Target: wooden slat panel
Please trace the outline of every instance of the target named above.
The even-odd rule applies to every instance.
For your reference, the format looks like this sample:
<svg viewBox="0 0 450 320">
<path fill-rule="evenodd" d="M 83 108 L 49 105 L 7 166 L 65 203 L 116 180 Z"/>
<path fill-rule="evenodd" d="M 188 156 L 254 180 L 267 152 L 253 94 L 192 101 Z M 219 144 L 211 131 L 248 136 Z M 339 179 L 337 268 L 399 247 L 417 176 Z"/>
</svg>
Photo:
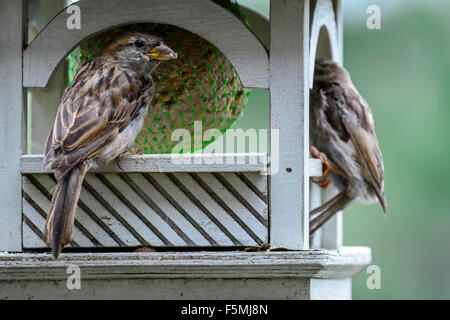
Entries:
<svg viewBox="0 0 450 320">
<path fill-rule="evenodd" d="M 234 197 L 238 199 L 242 203 L 255 215 L 260 222 L 264 220 L 263 224 L 267 227 L 268 212 L 267 211 L 267 204 L 246 184 L 236 174 L 228 173 L 218 173 L 214 175 L 218 178 L 222 177 L 226 180 L 227 184 L 227 188 L 233 192 Z"/>
<path fill-rule="evenodd" d="M 158 175 L 160 184 L 174 197 L 179 204 L 182 204 L 183 207 L 189 214 L 211 237 L 216 243 L 225 246 L 232 246 L 233 243 L 221 227 L 221 225 L 215 223 L 215 219 L 208 216 L 202 209 L 202 204 L 198 205 L 198 201 L 196 197 L 196 192 L 192 193 L 190 189 L 183 185 L 174 175 L 152 174 L 153 175 Z"/>
<path fill-rule="evenodd" d="M 204 208 L 211 216 L 215 220 L 223 227 L 222 231 L 225 231 L 232 242 L 236 245 L 254 245 L 255 243 L 251 238 L 233 218 L 229 216 L 225 210 L 215 201 L 209 193 L 196 182 L 190 174 L 182 173 L 178 173 L 173 175 L 185 188 L 191 191 L 193 197 L 195 197 Z"/>
<path fill-rule="evenodd" d="M 239 177 L 233 173 L 167 173 L 109 173 L 105 174 L 88 173 L 83 184 L 75 221 L 72 247 L 134 247 L 139 245 L 196 247 L 219 246 L 243 246 L 260 244 L 268 238 L 267 204 Z M 23 229 L 24 248 L 38 248 L 47 246 L 41 240 L 46 217 L 55 183 L 50 174 L 28 174 L 23 177 Z M 261 189 L 260 193 L 267 193 L 267 176 L 263 176 L 258 173 L 246 173 Z"/>
<path fill-rule="evenodd" d="M 30 229 L 40 238 L 43 239 L 42 236 L 45 224 L 46 216 L 50 205 L 50 201 L 26 176 L 23 180 L 23 209 L 24 221 L 24 225 L 27 225 L 28 221 L 40 231 L 37 232 L 34 227 Z M 96 245 L 82 232 L 78 228 L 76 223 L 73 230 L 73 239 L 74 243 L 84 247 L 92 247 Z M 24 234 L 23 247 L 35 247 L 35 242 L 27 242 Z M 44 244 L 42 240 L 42 244 Z"/>
<path fill-rule="evenodd" d="M 24 222 L 23 225 L 23 242 L 27 244 L 27 246 L 34 248 L 40 248 L 45 247 L 47 246 L 41 238 Z"/>
<path fill-rule="evenodd" d="M 104 224 L 110 229 L 117 238 L 114 240 L 118 241 L 119 246 L 135 246 L 141 244 L 126 227 L 120 221 L 121 216 L 117 213 L 113 207 L 105 207 L 105 200 L 100 193 L 97 192 L 98 188 L 94 177 L 87 175 L 83 183 L 83 187 L 80 194 L 80 200 L 84 202 L 95 214 L 101 221 Z"/>
<path fill-rule="evenodd" d="M 29 229 L 25 230 L 24 228 L 24 237 L 23 242 L 24 246 L 29 244 L 33 247 L 44 247 L 47 245 L 44 243 L 42 231 L 44 227 L 45 223 L 45 219 L 39 214 L 33 206 L 25 200 L 23 202 L 23 215 L 24 213 L 23 221 L 23 225 L 25 227 Z"/>
<path fill-rule="evenodd" d="M 164 198 L 164 200 L 160 199 L 166 211 L 171 213 L 171 210 L 178 212 L 181 215 L 177 218 L 182 222 L 182 229 L 192 240 L 196 245 L 205 246 L 217 244 L 217 243 L 198 222 L 200 220 L 198 216 L 199 211 L 194 211 L 195 217 L 191 216 L 191 212 L 186 210 L 185 207 L 186 203 L 177 198 L 180 196 L 180 191 L 169 179 L 165 174 L 157 174 L 146 174 L 144 175 L 147 180 L 153 184 L 153 185 Z M 187 198 L 187 202 L 191 202 Z"/>
<path fill-rule="evenodd" d="M 98 224 L 94 218 L 96 218 L 95 213 L 91 212 L 91 211 L 83 201 L 78 201 L 78 207 L 75 221 L 75 228 L 79 225 L 83 226 L 85 230 L 82 232 L 87 235 L 96 246 L 112 247 L 118 245 L 116 241 L 108 234 L 108 230 L 112 233 L 108 228 L 107 231 Z M 45 192 L 48 202 L 45 207 L 46 208 L 42 207 L 47 214 L 49 208 L 50 200 L 51 195 L 54 190 L 55 186 L 55 181 L 49 175 L 45 174 L 38 174 L 36 175 L 31 175 L 31 177 L 35 178 L 37 182 L 42 186 L 43 190 L 40 190 L 41 193 Z M 30 174 L 23 180 L 30 178 Z"/>
<path fill-rule="evenodd" d="M 159 234 L 165 230 L 160 228 L 168 228 L 163 220 L 158 224 L 159 219 L 152 219 L 147 212 L 148 210 L 145 204 L 133 191 L 119 175 L 110 173 L 112 174 L 105 174 L 104 179 L 111 184 L 126 198 L 122 200 L 124 206 L 131 210 L 135 216 L 139 218 L 139 219 L 145 227 L 141 230 L 140 226 L 135 227 L 138 232 L 151 244 L 155 246 L 161 246 L 165 244 L 165 237 Z M 137 221 L 134 225 L 138 225 Z M 118 211 L 122 213 L 122 210 Z"/>
<path fill-rule="evenodd" d="M 262 179 L 260 175 L 258 175 L 250 173 L 249 174 L 245 173 L 239 173 L 238 176 L 247 186 L 251 189 L 267 204 L 267 198 L 268 194 L 267 185 L 267 181 L 266 179 Z"/>
<path fill-rule="evenodd" d="M 171 180 L 168 175 L 155 173 L 150 175 L 155 178 L 159 184 L 171 197 L 171 203 L 181 208 L 178 211 L 184 211 L 193 221 L 197 224 L 196 229 L 201 230 L 202 234 L 206 233 L 205 238 L 207 238 L 211 245 L 218 245 L 220 242 L 223 245 L 234 245 L 226 235 L 193 201 L 183 190 L 182 186 L 174 180 Z"/>
<path fill-rule="evenodd" d="M 188 245 L 192 246 L 196 244 L 194 239 L 204 244 L 208 243 L 205 238 L 192 226 L 174 206 L 167 201 L 149 181 L 145 179 L 144 175 L 140 174 L 130 174 L 131 178 L 142 191 L 151 199 L 153 208 L 160 216 L 183 241 L 182 245 Z"/>
<path fill-rule="evenodd" d="M 266 240 L 266 234 L 267 228 L 235 197 L 233 195 L 212 173 L 202 173 L 200 174 L 195 174 L 195 178 L 197 182 L 203 183 L 208 186 L 208 192 L 214 199 L 245 231 L 253 240 L 256 243 L 261 243 Z"/>
<path fill-rule="evenodd" d="M 180 235 L 172 228 L 171 221 L 165 219 L 166 216 L 164 212 L 161 216 L 160 208 L 154 205 L 154 201 L 152 199 L 153 194 L 148 194 L 135 181 L 136 177 L 134 176 L 139 176 L 140 174 L 131 173 L 133 174 L 121 175 L 121 178 L 125 180 L 127 184 L 130 189 L 129 194 L 127 191 L 127 196 L 131 196 L 136 199 L 136 203 L 147 219 L 149 221 L 154 224 L 164 237 L 166 237 L 168 243 L 167 244 L 171 246 L 185 246 L 186 243 Z"/>
<path fill-rule="evenodd" d="M 125 222 L 125 226 L 128 232 L 132 234 L 139 244 L 145 245 L 161 243 L 161 241 L 145 224 L 127 205 L 121 198 L 122 197 L 126 198 L 126 196 L 115 183 L 121 183 L 120 178 L 116 175 L 103 176 L 101 175 L 93 175 L 91 174 L 86 177 L 86 182 L 90 184 L 101 197 L 115 212 L 114 216 L 120 215 L 120 219 L 116 218 L 120 224 L 124 225 L 120 220 L 123 219 Z M 129 238 L 129 233 L 123 236 Z M 135 244 L 134 239 L 131 243 Z M 117 235 L 121 234 L 119 230 Z"/>
</svg>

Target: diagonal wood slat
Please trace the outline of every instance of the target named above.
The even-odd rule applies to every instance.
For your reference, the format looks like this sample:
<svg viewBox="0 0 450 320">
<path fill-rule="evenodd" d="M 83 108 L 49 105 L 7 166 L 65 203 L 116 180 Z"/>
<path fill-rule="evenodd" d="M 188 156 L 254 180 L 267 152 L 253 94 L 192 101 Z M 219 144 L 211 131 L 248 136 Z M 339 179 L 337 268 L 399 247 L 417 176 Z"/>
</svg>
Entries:
<svg viewBox="0 0 450 320">
<path fill-rule="evenodd" d="M 144 246 L 167 247 L 192 247 L 249 246 L 258 245 L 268 239 L 267 177 L 257 172 L 234 173 L 228 172 L 204 173 L 148 173 L 97 173 L 88 173 L 83 184 L 78 207 L 71 246 L 75 248 L 90 248 L 99 247 L 112 248 Z M 44 248 L 43 233 L 46 217 L 55 183 L 51 173 L 29 173 L 23 175 L 23 223 L 23 247 L 27 249 Z"/>
</svg>

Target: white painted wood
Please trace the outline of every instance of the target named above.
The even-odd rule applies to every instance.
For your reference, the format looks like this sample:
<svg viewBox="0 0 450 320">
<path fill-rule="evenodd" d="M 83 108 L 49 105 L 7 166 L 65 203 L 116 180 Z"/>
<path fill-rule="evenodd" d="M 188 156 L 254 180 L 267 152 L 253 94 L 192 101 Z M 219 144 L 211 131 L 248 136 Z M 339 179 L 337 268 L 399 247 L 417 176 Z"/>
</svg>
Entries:
<svg viewBox="0 0 450 320">
<path fill-rule="evenodd" d="M 178 154 L 174 155 L 168 154 L 140 155 L 128 155 L 124 156 L 120 163 L 122 170 L 113 162 L 105 167 L 92 168 L 89 172 L 114 172 L 118 173 L 125 172 L 266 172 L 266 154 L 229 154 Z M 43 155 L 23 155 L 21 158 L 21 173 L 25 174 L 34 173 L 49 173 L 52 171 L 46 171 L 42 169 Z M 319 177 L 322 173 L 322 163 L 317 159 L 309 159 L 310 177 Z"/>
<path fill-rule="evenodd" d="M 266 154 L 259 153 L 239 154 L 227 153 L 229 154 L 157 154 L 135 155 L 128 155 L 124 156 L 120 163 L 123 170 L 120 169 L 114 161 L 105 167 L 92 168 L 90 172 L 188 172 L 265 172 Z M 51 172 L 42 170 L 42 155 L 24 155 L 21 159 L 21 173 L 38 173 Z"/>
<path fill-rule="evenodd" d="M 341 61 L 341 56 L 335 14 L 333 8 L 332 0 L 313 0 L 312 3 L 313 12 L 310 30 L 310 67 L 310 86 L 312 86 L 314 73 L 314 63 L 316 56 L 317 49 L 319 41 L 319 36 L 324 34 L 320 32 L 323 26 L 327 32 L 329 40 L 328 46 L 321 46 L 321 52 L 322 57 L 334 60 L 335 61 Z M 329 51 L 325 49 L 330 48 Z"/>
<path fill-rule="evenodd" d="M 118 279 L 106 280 L 87 278 L 82 277 L 81 290 L 67 290 L 66 280 L 28 281 L 0 281 L 0 299 L 17 300 L 32 300 L 36 299 L 43 300 L 49 299 L 56 300 L 68 300 L 72 299 L 83 300 L 114 299 L 127 300 L 142 300 L 146 299 L 157 300 L 266 300 L 276 299 L 283 300 L 289 299 L 302 300 L 309 299 L 310 291 L 310 281 L 304 278 L 292 279 L 279 278 L 271 279 L 154 279 Z M 181 313 L 181 306 L 179 311 L 169 310 L 164 312 L 166 319 L 184 318 L 170 315 Z M 211 319 L 220 318 L 220 313 L 216 311 Z M 274 314 L 268 306 L 269 314 Z M 192 306 L 198 304 L 190 302 Z M 239 303 L 244 306 L 245 301 Z M 266 302 L 259 302 L 264 306 Z M 252 318 L 259 318 L 254 314 Z M 193 319 L 201 319 L 201 316 Z M 188 307 L 188 302 L 184 305 Z M 83 268 L 81 272 L 83 276 Z"/>
<path fill-rule="evenodd" d="M 27 120 L 32 122 L 28 126 L 31 128 L 31 138 L 29 142 L 31 143 L 29 150 L 33 154 L 42 153 L 50 130 L 53 125 L 61 98 L 66 87 L 67 81 L 66 64 L 61 64 L 50 81 L 47 88 L 29 88 L 28 91 L 31 95 L 30 100 L 31 111 L 29 114 L 32 116 Z"/>
<path fill-rule="evenodd" d="M 235 240 L 230 239 L 234 244 L 251 246 L 257 244 L 245 231 L 212 197 L 204 188 L 200 187 L 198 182 L 194 180 L 192 176 L 186 173 L 176 173 L 174 175 L 182 186 L 188 190 L 195 191 L 192 195 L 216 220 L 220 222 L 223 226 L 230 234 Z"/>
<path fill-rule="evenodd" d="M 24 234 L 23 241 L 24 243 L 28 243 L 29 244 L 33 247 L 38 247 L 36 248 L 42 247 L 46 247 L 46 245 L 42 239 L 37 235 L 25 224 L 24 223 L 23 230 Z"/>
<path fill-rule="evenodd" d="M 267 220 L 268 218 L 267 206 L 265 202 L 255 193 L 236 175 L 232 173 L 219 173 L 218 175 L 224 178 L 235 192 L 242 197 L 241 201 L 244 201 L 246 206 L 248 206 L 254 209 L 254 214 L 257 214 L 261 219 Z M 261 180 L 266 180 L 265 178 Z"/>
<path fill-rule="evenodd" d="M 314 73 L 314 62 L 316 57 L 320 57 L 336 61 L 342 65 L 343 53 L 342 40 L 343 42 L 342 15 L 342 3 L 338 0 L 334 1 L 328 0 L 314 0 L 312 4 L 314 11 L 311 23 L 310 51 L 311 67 L 310 72 L 311 86 Z M 315 240 L 315 246 L 319 245 L 323 248 L 332 249 L 341 248 L 343 240 L 343 219 L 342 212 L 338 212 L 318 231 Z M 332 186 L 322 190 L 322 203 L 323 203 L 335 196 L 337 192 Z"/>
<path fill-rule="evenodd" d="M 333 0 L 333 5 L 336 19 L 339 50 L 340 54 L 339 55 L 339 63 L 342 67 L 343 65 L 343 32 L 343 25 L 344 21 L 343 12 L 343 5 L 342 0 Z"/>
<path fill-rule="evenodd" d="M 93 235 L 98 242 L 105 247 L 115 247 L 119 245 L 104 231 L 82 207 L 81 202 L 79 201 L 75 219 L 86 228 L 89 233 Z M 55 186 L 55 182 L 47 175 L 44 174 L 34 175 L 34 176 L 46 191 L 51 194 L 53 193 Z M 36 203 L 47 213 L 50 205 L 50 200 L 41 196 L 39 192 L 35 189 L 29 189 L 29 192 L 33 199 L 40 199 L 40 201 Z M 24 241 L 23 245 L 25 249 L 26 248 L 35 248 L 35 246 L 31 243 Z M 28 180 L 26 177 L 23 178 L 24 188 L 29 186 Z"/>
<path fill-rule="evenodd" d="M 167 215 L 167 219 L 165 219 L 175 232 L 177 236 L 182 242 L 176 245 L 208 245 L 207 241 L 177 209 L 150 183 L 145 179 L 143 175 L 137 174 L 131 174 L 130 176 L 139 188 L 148 195 L 151 195 L 151 199 L 155 206 Z M 173 226 L 176 225 L 176 228 Z"/>
<path fill-rule="evenodd" d="M 49 279 L 58 280 L 67 279 L 66 268 L 68 264 L 78 265 L 82 270 L 84 279 L 93 278 L 105 279 L 124 278 L 184 278 L 188 279 L 247 278 L 261 279 L 272 278 L 291 278 L 339 279 L 352 277 L 371 263 L 371 249 L 366 247 L 344 247 L 339 250 L 328 250 L 276 252 L 170 252 L 136 253 L 63 253 L 59 261 L 53 261 L 49 254 L 16 254 L 0 253 L 0 280 L 20 280 Z"/>
<path fill-rule="evenodd" d="M 147 227 L 139 217 L 132 212 L 112 191 L 96 177 L 93 175 L 87 175 L 86 180 L 87 183 L 94 188 L 114 209 L 136 233 L 147 242 L 142 245 L 162 245 L 161 240 L 150 230 Z M 109 174 L 104 177 L 125 196 L 128 195 L 120 189 L 125 183 L 115 174 Z M 119 232 L 118 236 L 122 239 L 126 239 L 129 237 L 129 233 L 121 234 Z M 131 240 L 135 245 L 141 244 L 138 238 L 137 241 Z M 85 203 L 89 206 L 90 206 L 90 203 Z"/>
<path fill-rule="evenodd" d="M 31 197 L 34 203 L 44 210 L 45 214 L 47 213 L 50 205 L 50 200 L 45 197 L 30 181 L 26 176 L 23 180 L 23 189 L 24 195 Z M 24 219 L 28 220 L 43 233 L 45 222 L 45 218 L 33 208 L 29 202 L 24 197 L 23 204 L 23 209 Z M 75 225 L 73 231 L 73 241 L 83 247 L 94 247 L 94 245 Z M 30 235 L 27 230 L 23 230 L 23 248 L 44 247 L 48 247 L 42 240 L 37 243 L 34 241 L 29 242 L 27 239 Z M 28 224 L 24 221 L 24 227 Z"/>
<path fill-rule="evenodd" d="M 327 249 L 339 249 L 343 244 L 343 211 L 339 211 L 328 221 L 322 226 L 321 239 L 321 247 Z M 322 191 L 322 203 L 323 203 L 334 197 L 338 192 L 334 187 L 331 186 L 326 189 Z"/>
<path fill-rule="evenodd" d="M 235 197 L 231 193 L 215 176 L 210 173 L 202 173 L 197 175 L 211 190 L 223 202 L 222 209 L 224 205 L 232 211 L 237 216 L 232 218 L 239 223 L 239 225 L 247 227 L 247 231 L 243 231 L 242 238 L 251 239 L 252 242 L 261 243 L 267 240 L 267 228 Z M 259 239 L 257 242 L 255 238 Z M 223 208 L 227 211 L 227 209 Z"/>
<path fill-rule="evenodd" d="M 310 182 L 310 198 L 309 200 L 310 210 L 312 210 L 321 205 L 322 201 L 321 196 L 321 190 L 320 186 L 315 183 L 311 181 Z M 322 229 L 318 229 L 315 233 L 312 239 L 310 239 L 310 249 L 317 249 L 321 248 L 321 241 Z"/>
<path fill-rule="evenodd" d="M 94 1 L 82 0 L 77 3 L 82 13 L 81 30 L 67 30 L 66 21 L 69 15 L 64 10 L 55 17 L 45 29 L 41 32 L 24 52 L 24 87 L 45 87 L 58 64 L 79 42 L 91 35 L 112 27 L 125 24 L 148 22 L 160 23 L 174 25 L 195 33 L 215 45 L 230 61 L 235 68 L 242 82 L 245 87 L 268 88 L 268 54 L 261 42 L 252 34 L 240 20 L 227 10 L 209 0 L 136 0 L 131 2 L 119 0 L 100 0 Z"/>
<path fill-rule="evenodd" d="M 321 160 L 319 159 L 309 159 L 309 169 L 310 173 L 309 176 L 312 177 L 322 177 L 323 167 Z"/>
<path fill-rule="evenodd" d="M 163 219 L 150 207 L 146 204 L 142 198 L 138 196 L 129 185 L 115 175 L 114 174 L 106 175 L 110 181 L 114 183 L 115 187 L 117 187 L 122 193 L 126 195 L 128 200 L 141 212 L 145 219 L 151 223 L 157 230 L 167 238 L 170 239 L 170 243 L 173 245 L 185 245 L 185 243 L 168 224 L 164 219 Z M 150 244 L 154 246 L 163 246 L 164 242 L 160 239 L 156 238 L 151 240 Z"/>
<path fill-rule="evenodd" d="M 25 96 L 22 87 L 22 48 L 25 41 L 24 37 L 26 16 L 25 1 L 13 0 L 0 1 L 0 106 L 2 114 L 0 121 L 0 204 L 2 210 L 0 217 L 0 251 L 21 251 L 21 188 L 20 159 L 22 148 L 26 150 L 26 145 L 23 144 L 23 137 L 26 136 L 23 126 L 25 114 L 23 113 Z"/>
<path fill-rule="evenodd" d="M 152 173 L 151 175 L 166 191 L 187 213 L 199 224 L 216 243 L 219 243 L 225 246 L 232 246 L 233 242 L 222 232 L 218 226 L 211 221 L 189 198 L 186 194 L 181 191 L 180 187 L 170 180 L 168 176 L 164 174 L 158 173 Z"/>
<path fill-rule="evenodd" d="M 64 91 L 67 86 L 67 64 L 64 60 L 58 67 L 48 85 L 46 89 L 38 88 L 28 88 L 28 95 L 30 96 L 29 105 L 30 109 L 28 115 L 31 116 L 27 120 L 30 131 L 28 134 L 29 140 L 28 153 L 35 154 L 42 153 L 46 142 L 49 131 L 53 124 L 60 101 Z M 30 42 L 49 22 L 52 18 L 64 8 L 67 2 L 66 0 L 34 0 L 28 2 L 28 41 Z"/>
<path fill-rule="evenodd" d="M 32 224 L 41 230 L 43 230 L 45 223 L 45 218 L 40 215 L 28 202 L 24 200 L 23 203 L 24 227 L 28 227 L 25 219 L 29 220 Z M 24 237 L 23 242 L 24 246 L 28 244 L 34 247 L 45 247 L 47 246 L 40 237 L 37 236 L 33 231 L 27 232 L 30 230 L 23 230 Z M 33 191 L 28 183 L 24 180 L 24 187 L 28 190 L 23 190 L 28 193 L 32 193 Z M 39 198 L 34 202 L 39 202 Z M 37 239 L 34 237 L 32 237 L 36 235 Z"/>
<path fill-rule="evenodd" d="M 160 247 L 180 246 L 185 247 L 243 246 L 257 245 L 268 239 L 267 203 L 258 195 L 263 192 L 245 180 L 232 173 L 206 173 L 186 174 L 184 178 L 179 178 L 174 174 L 158 173 L 96 174 L 88 173 L 84 181 L 78 206 L 74 229 L 72 246 L 86 248 L 97 247 L 132 247 L 140 245 Z M 28 249 L 48 247 L 41 241 L 37 241 L 31 232 L 42 238 L 46 218 L 55 184 L 50 174 L 28 174 L 23 177 L 23 246 Z M 247 174 L 256 176 L 255 181 L 262 180 L 267 181 L 267 177 L 256 172 Z M 259 188 L 266 191 L 267 183 L 261 182 Z"/>
<path fill-rule="evenodd" d="M 264 197 L 267 201 L 268 192 L 267 187 L 267 179 L 265 179 L 261 176 L 253 173 L 240 173 L 242 179 L 246 180 L 250 184 L 255 187 L 255 192 L 257 189 L 261 195 L 263 199 Z"/>
<path fill-rule="evenodd" d="M 118 221 L 116 217 L 111 214 L 101 203 L 94 195 L 87 191 L 85 187 L 81 191 L 80 196 L 80 200 L 87 204 L 87 205 L 101 220 L 126 246 L 136 246 L 140 244 L 138 240 L 127 230 L 123 224 Z M 85 182 L 87 182 L 93 186 L 93 188 L 98 188 L 98 183 L 93 176 L 85 176 Z"/>
<path fill-rule="evenodd" d="M 240 8 L 242 13 L 250 24 L 250 29 L 264 45 L 268 51 L 270 47 L 270 25 L 269 21 L 266 17 L 250 8 L 240 5 Z"/>
<path fill-rule="evenodd" d="M 274 246 L 280 246 L 295 249 L 308 249 L 309 245 L 308 233 L 309 225 L 309 93 L 309 0 L 296 0 L 276 1 L 272 0 L 270 14 L 271 27 L 270 82 L 271 108 L 270 123 L 271 129 L 279 129 L 279 150 L 271 138 L 271 157 L 279 156 L 279 171 L 270 177 L 270 212 L 271 220 L 270 243 Z"/>
<path fill-rule="evenodd" d="M 310 279 L 310 300 L 351 300 L 352 294 L 352 278 L 345 278 L 343 279 Z"/>
</svg>

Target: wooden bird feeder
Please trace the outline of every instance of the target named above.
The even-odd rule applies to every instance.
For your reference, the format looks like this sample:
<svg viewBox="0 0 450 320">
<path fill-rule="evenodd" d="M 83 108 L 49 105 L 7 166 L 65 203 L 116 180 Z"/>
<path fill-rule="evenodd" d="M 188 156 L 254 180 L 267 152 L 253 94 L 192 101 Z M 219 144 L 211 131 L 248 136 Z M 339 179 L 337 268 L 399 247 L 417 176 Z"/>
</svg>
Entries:
<svg viewBox="0 0 450 320">
<path fill-rule="evenodd" d="M 0 297 L 130 298 L 285 299 L 351 298 L 351 278 L 371 262 L 371 250 L 364 247 L 342 247 L 342 218 L 339 214 L 324 226 L 310 245 L 309 240 L 309 210 L 321 204 L 321 198 L 326 197 L 309 178 L 321 175 L 321 163 L 309 155 L 309 90 L 312 84 L 315 57 L 320 56 L 342 63 L 342 5 L 340 0 L 272 0 L 270 4 L 270 21 L 248 8 L 242 8 L 253 30 L 227 10 L 210 0 L 136 0 L 131 2 L 119 0 L 81 0 L 76 3 L 81 13 L 81 29 L 67 29 L 68 12 L 64 9 L 49 22 L 31 43 L 27 44 L 27 0 L 1 0 L 0 5 L 0 102 L 2 114 L 0 121 L 0 253 L 0 293 Z M 175 164 L 171 155 L 128 155 L 121 163 L 122 171 L 114 164 L 94 170 L 87 175 L 79 202 L 72 242 L 59 261 L 52 261 L 41 237 L 54 183 L 51 173 L 41 170 L 42 154 L 27 154 L 27 128 L 38 125 L 39 119 L 27 120 L 27 90 L 35 93 L 41 101 L 53 101 L 56 107 L 61 93 L 52 91 L 49 85 L 57 75 L 57 69 L 68 54 L 83 40 L 104 30 L 135 23 L 157 23 L 177 26 L 204 38 L 217 48 L 229 59 L 245 87 L 270 90 L 270 127 L 279 131 L 278 138 L 271 138 L 272 158 L 277 153 L 278 173 L 269 176 L 271 162 L 266 154 L 219 154 L 203 155 L 203 161 Z M 80 267 L 83 290 L 69 291 L 66 286 L 68 264 Z M 291 251 L 243 252 L 242 248 L 260 245 L 265 242 Z M 134 253 L 132 249 L 138 245 L 159 247 L 158 252 Z M 47 132 L 36 130 L 32 140 L 45 140 Z M 54 120 L 43 109 L 40 119 L 50 125 Z M 219 159 L 228 159 L 222 164 L 212 164 Z M 179 161 L 191 155 L 177 155 Z"/>
</svg>

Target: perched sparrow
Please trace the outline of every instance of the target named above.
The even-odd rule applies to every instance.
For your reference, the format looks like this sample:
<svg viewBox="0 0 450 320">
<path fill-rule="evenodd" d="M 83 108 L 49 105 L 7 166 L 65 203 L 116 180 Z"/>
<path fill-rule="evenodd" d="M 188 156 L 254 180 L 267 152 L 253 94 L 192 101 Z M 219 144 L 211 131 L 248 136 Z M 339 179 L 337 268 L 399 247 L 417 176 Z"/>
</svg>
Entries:
<svg viewBox="0 0 450 320">
<path fill-rule="evenodd" d="M 57 186 L 51 202 L 44 232 L 45 241 L 51 246 L 53 258 L 57 260 L 63 247 L 70 241 L 74 222 L 77 204 L 83 180 L 88 169 L 95 163 L 107 163 L 127 151 L 134 143 L 136 136 L 141 129 L 154 89 L 151 73 L 161 60 L 175 59 L 177 55 L 158 38 L 147 33 L 127 32 L 119 35 L 105 47 L 100 54 L 82 66 L 63 96 L 57 114 L 53 127 L 50 132 L 46 145 L 43 165 L 44 169 L 54 170 Z"/>
<path fill-rule="evenodd" d="M 340 192 L 337 196 L 310 212 L 310 233 L 311 235 L 338 211 L 343 209 L 355 199 L 365 202 L 373 202 L 378 199 L 385 213 L 387 208 L 384 190 L 384 170 L 382 156 L 378 143 L 375 131 L 375 126 L 371 111 L 367 103 L 360 95 L 352 83 L 349 73 L 334 62 L 318 59 L 315 64 L 315 71 L 313 88 L 311 92 L 310 115 L 310 131 L 311 153 L 322 160 L 325 166 L 324 174 L 320 182 L 321 186 L 326 187 L 332 182 Z"/>
</svg>

